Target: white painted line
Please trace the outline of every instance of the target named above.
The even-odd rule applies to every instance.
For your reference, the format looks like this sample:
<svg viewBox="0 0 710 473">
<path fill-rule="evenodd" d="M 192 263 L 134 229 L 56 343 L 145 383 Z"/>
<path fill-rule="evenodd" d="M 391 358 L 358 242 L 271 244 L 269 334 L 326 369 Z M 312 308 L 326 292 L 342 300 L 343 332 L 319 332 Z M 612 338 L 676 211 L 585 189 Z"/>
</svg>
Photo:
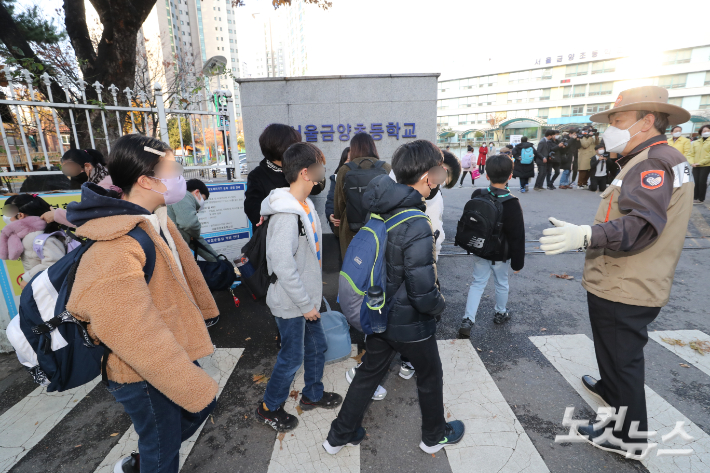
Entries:
<svg viewBox="0 0 710 473">
<path fill-rule="evenodd" d="M 444 399 L 447 421 L 462 420 L 466 427 L 466 434 L 460 443 L 446 448 L 446 453 L 453 473 L 486 473 L 549 472 L 548 468 L 472 346 L 469 340 L 439 340 L 438 344 L 444 375 Z"/>
<path fill-rule="evenodd" d="M 649 430 L 658 432 L 652 440 L 660 445 L 655 449 L 693 449 L 693 454 L 689 456 L 656 456 L 656 451 L 652 450 L 646 460 L 642 462 L 651 473 L 680 473 L 710 471 L 710 437 L 649 387 L 645 385 Z M 575 335 L 566 335 L 530 337 L 530 339 L 595 412 L 602 405 L 584 389 L 580 378 L 586 374 L 598 378 L 599 374 L 592 340 L 582 333 Z M 663 442 L 661 437 L 672 431 L 678 421 L 685 422 L 685 431 L 695 439 L 686 441 L 679 437 Z M 560 406 L 560 427 L 562 422 L 565 406 Z M 587 443 L 577 448 L 592 448 Z"/>
<path fill-rule="evenodd" d="M 98 378 L 87 384 L 71 390 L 59 393 L 47 393 L 44 387 L 39 387 L 5 412 L 0 418 L 0 473 L 6 472 L 22 458 L 53 428 L 95 387 L 101 378 Z"/>
<path fill-rule="evenodd" d="M 331 424 L 339 411 L 340 407 L 332 410 L 318 409 L 303 412 L 299 417 L 299 425 L 295 430 L 285 433 L 282 440 L 276 439 L 267 473 L 289 473 L 299 471 L 314 473 L 360 473 L 360 447 L 344 447 L 336 456 L 326 453 L 322 445 L 328 434 Z M 357 364 L 353 358 L 348 359 L 325 366 L 322 380 L 325 390 L 345 396 L 349 386 L 345 377 L 345 372 Z M 304 386 L 304 374 L 302 366 L 295 376 L 291 389 L 299 392 L 297 399 L 289 397 L 283 408 L 290 414 L 297 415 L 296 407 L 300 398 L 300 393 Z M 352 345 L 352 356 L 357 355 L 357 345 Z"/>
<path fill-rule="evenodd" d="M 676 331 L 659 331 L 649 332 L 648 336 L 665 348 L 671 351 L 689 363 L 695 366 L 706 374 L 710 376 L 710 354 L 701 354 L 690 347 L 690 343 L 697 340 L 704 341 L 710 343 L 710 336 L 698 330 L 678 330 Z M 670 339 L 679 340 L 685 343 L 685 346 L 672 345 L 667 343 L 661 339 Z"/>
<path fill-rule="evenodd" d="M 198 360 L 203 369 L 218 383 L 219 387 L 217 395 L 218 398 L 243 352 L 244 348 L 218 348 L 212 355 Z M 138 449 L 138 436 L 132 425 L 124 434 L 119 441 L 104 459 L 94 473 L 112 473 L 115 464 L 122 458 L 129 456 L 131 452 Z M 196 440 L 204 426 L 204 423 L 192 437 L 182 443 L 180 450 L 180 470 L 194 445 Z"/>
</svg>

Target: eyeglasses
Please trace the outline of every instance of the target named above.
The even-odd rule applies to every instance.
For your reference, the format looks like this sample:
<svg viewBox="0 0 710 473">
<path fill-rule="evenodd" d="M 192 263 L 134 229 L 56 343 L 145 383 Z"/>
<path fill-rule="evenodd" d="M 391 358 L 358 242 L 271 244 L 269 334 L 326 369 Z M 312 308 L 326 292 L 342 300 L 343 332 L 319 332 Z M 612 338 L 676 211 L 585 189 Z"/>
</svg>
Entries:
<svg viewBox="0 0 710 473">
<path fill-rule="evenodd" d="M 442 166 L 436 166 L 423 175 L 420 180 L 427 178 L 430 183 L 436 185 L 441 185 L 445 183 L 447 178 L 447 173 L 446 169 Z"/>
</svg>

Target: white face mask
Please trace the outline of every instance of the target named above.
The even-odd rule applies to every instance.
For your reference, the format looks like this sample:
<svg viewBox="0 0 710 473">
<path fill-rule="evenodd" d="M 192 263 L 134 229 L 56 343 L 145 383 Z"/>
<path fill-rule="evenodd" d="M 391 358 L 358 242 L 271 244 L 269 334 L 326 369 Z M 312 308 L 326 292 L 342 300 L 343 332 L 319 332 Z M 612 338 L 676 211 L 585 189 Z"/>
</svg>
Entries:
<svg viewBox="0 0 710 473">
<path fill-rule="evenodd" d="M 11 219 L 12 217 L 7 216 L 3 216 L 2 218 L 6 225 L 11 223 Z"/>
<path fill-rule="evenodd" d="M 555 140 L 559 140 L 560 136 L 561 135 L 555 135 L 554 138 Z"/>
<path fill-rule="evenodd" d="M 605 150 L 603 149 L 599 149 L 598 151 L 598 155 L 601 156 L 605 153 Z"/>
<path fill-rule="evenodd" d="M 202 197 L 200 193 L 196 198 L 197 201 L 199 206 L 198 213 L 203 208 L 205 204 L 205 200 Z"/>
<path fill-rule="evenodd" d="M 630 135 L 629 129 L 642 120 L 638 120 L 628 128 L 624 130 L 619 129 L 613 126 L 609 126 L 602 136 L 602 139 L 606 145 L 606 149 L 610 152 L 619 153 L 623 152 L 627 144 L 633 136 L 641 132 L 641 130 L 633 135 Z"/>
<path fill-rule="evenodd" d="M 702 137 L 705 138 L 706 138 L 710 137 L 710 131 L 706 131 L 702 133 Z"/>
<path fill-rule="evenodd" d="M 681 132 L 675 132 L 671 135 L 675 138 L 679 138 L 681 136 Z"/>
</svg>

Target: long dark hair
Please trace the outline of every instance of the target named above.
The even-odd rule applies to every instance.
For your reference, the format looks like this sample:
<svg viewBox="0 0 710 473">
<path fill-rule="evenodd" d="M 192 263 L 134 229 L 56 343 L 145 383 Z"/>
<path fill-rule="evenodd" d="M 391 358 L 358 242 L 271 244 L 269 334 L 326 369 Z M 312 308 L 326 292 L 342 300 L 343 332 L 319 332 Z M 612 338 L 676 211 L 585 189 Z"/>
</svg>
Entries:
<svg viewBox="0 0 710 473">
<path fill-rule="evenodd" d="M 277 161 L 282 162 L 284 153 L 291 145 L 302 141 L 301 134 L 291 126 L 283 124 L 270 124 L 263 131 L 259 138 L 259 143 L 263 156 L 272 162 Z"/>
<path fill-rule="evenodd" d="M 169 145 L 155 138 L 138 134 L 128 134 L 118 139 L 112 147 L 110 155 L 108 168 L 113 184 L 121 189 L 128 196 L 133 186 L 142 175 L 152 176 L 155 168 L 162 157 L 143 148 L 148 147 L 161 152 L 167 152 L 172 151 Z"/>
<path fill-rule="evenodd" d="M 370 134 L 361 132 L 354 135 L 351 141 L 350 155 L 352 160 L 362 157 L 374 157 L 379 159 L 379 155 L 374 141 Z"/>
<path fill-rule="evenodd" d="M 345 163 L 348 157 L 348 153 L 350 152 L 350 147 L 346 147 L 341 154 L 341 157 L 339 163 L 334 172 L 334 174 L 337 174 L 339 170 Z"/>
<path fill-rule="evenodd" d="M 43 199 L 34 194 L 20 194 L 9 197 L 6 201 L 4 205 L 13 205 L 18 208 L 18 212 L 26 215 L 40 217 L 45 213 L 52 210 L 51 206 Z M 44 231 L 46 233 L 51 233 L 60 230 L 60 225 L 56 222 L 47 225 Z"/>
</svg>

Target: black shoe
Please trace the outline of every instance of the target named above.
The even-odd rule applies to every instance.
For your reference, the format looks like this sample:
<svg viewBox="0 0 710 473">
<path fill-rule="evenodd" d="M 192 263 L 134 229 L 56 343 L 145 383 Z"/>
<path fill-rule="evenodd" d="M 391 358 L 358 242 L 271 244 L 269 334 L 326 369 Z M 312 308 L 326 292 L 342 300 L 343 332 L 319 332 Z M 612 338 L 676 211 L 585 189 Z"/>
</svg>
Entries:
<svg viewBox="0 0 710 473">
<path fill-rule="evenodd" d="M 510 315 L 508 311 L 507 311 L 503 313 L 497 312 L 496 313 L 494 317 L 494 323 L 498 324 L 502 324 L 510 319 Z"/>
<path fill-rule="evenodd" d="M 459 329 L 459 334 L 464 337 L 469 338 L 471 330 L 474 326 L 475 322 L 470 319 L 466 317 L 463 320 L 461 325 Z"/>
<path fill-rule="evenodd" d="M 256 410 L 256 418 L 258 422 L 262 422 L 272 427 L 279 432 L 287 432 L 296 428 L 299 422 L 296 416 L 291 415 L 284 411 L 283 406 L 281 406 L 275 410 L 271 411 L 264 408 L 263 402 L 260 402 Z"/>
<path fill-rule="evenodd" d="M 208 319 L 205 320 L 206 326 L 209 328 L 217 324 L 219 320 L 219 316 L 216 317 Z"/>
<path fill-rule="evenodd" d="M 312 401 L 308 399 L 305 395 L 302 395 L 299 404 L 302 410 L 307 411 L 316 408 L 334 409 L 335 408 L 342 404 L 343 398 L 339 394 L 335 393 L 328 392 L 324 392 L 322 398 L 318 401 Z"/>
<path fill-rule="evenodd" d="M 327 439 L 326 439 L 322 445 L 326 452 L 332 455 L 336 454 L 345 446 L 357 446 L 363 441 L 365 437 L 366 431 L 363 427 L 359 427 L 351 439 L 344 445 L 331 445 Z"/>
<path fill-rule="evenodd" d="M 123 458 L 116 463 L 114 467 L 114 473 L 140 473 L 140 454 L 134 451 L 133 451 L 129 457 Z"/>
<path fill-rule="evenodd" d="M 651 449 L 647 448 L 647 443 L 641 443 L 623 444 L 627 447 L 634 447 L 631 454 L 627 455 L 627 450 L 618 445 L 615 445 L 606 440 L 601 443 L 594 441 L 603 434 L 605 429 L 594 430 L 592 423 L 586 426 L 579 426 L 577 429 L 577 435 L 583 438 L 590 444 L 599 449 L 621 455 L 627 458 L 640 461 L 646 458 Z M 639 455 L 634 453 L 641 451 Z"/>
<path fill-rule="evenodd" d="M 423 440 L 420 443 L 420 448 L 425 452 L 429 454 L 434 454 L 446 446 L 455 444 L 461 441 L 465 433 L 465 424 L 461 421 L 456 420 L 446 424 L 443 439 L 433 446 L 426 445 Z"/>
<path fill-rule="evenodd" d="M 540 187 L 534 187 L 533 190 L 536 191 L 543 191 L 544 189 Z"/>
<path fill-rule="evenodd" d="M 549 191 L 550 190 L 554 190 L 557 188 L 553 185 L 551 185 L 547 187 Z"/>
<path fill-rule="evenodd" d="M 582 383 L 586 390 L 597 400 L 606 405 L 610 404 L 604 400 L 600 393 L 596 389 L 598 381 L 594 378 L 588 375 L 584 375 L 582 378 Z"/>
</svg>

